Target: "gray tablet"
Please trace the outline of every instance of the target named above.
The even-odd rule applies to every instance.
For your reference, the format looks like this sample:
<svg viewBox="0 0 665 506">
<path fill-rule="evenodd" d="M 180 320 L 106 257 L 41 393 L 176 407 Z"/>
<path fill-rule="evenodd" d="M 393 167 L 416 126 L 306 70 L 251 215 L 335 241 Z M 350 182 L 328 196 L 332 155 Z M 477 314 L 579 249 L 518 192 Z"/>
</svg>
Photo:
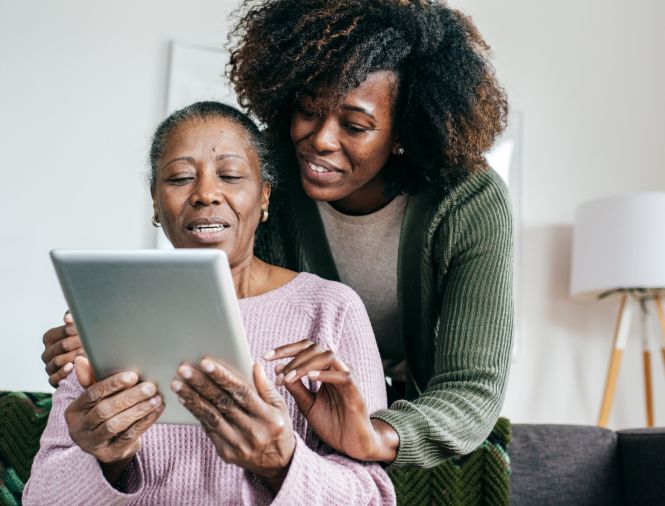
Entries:
<svg viewBox="0 0 665 506">
<path fill-rule="evenodd" d="M 154 250 L 116 251 L 52 250 L 51 257 L 66 299 L 78 329 L 82 343 L 97 378 L 104 378 L 120 370 L 135 370 L 142 378 L 156 382 L 167 407 L 160 418 L 159 423 L 197 423 L 196 419 L 180 404 L 169 386 L 181 361 L 197 362 L 204 355 L 218 357 L 233 367 L 252 384 L 252 365 L 233 282 L 227 258 L 223 251 L 202 249 L 178 249 L 168 251 Z"/>
</svg>

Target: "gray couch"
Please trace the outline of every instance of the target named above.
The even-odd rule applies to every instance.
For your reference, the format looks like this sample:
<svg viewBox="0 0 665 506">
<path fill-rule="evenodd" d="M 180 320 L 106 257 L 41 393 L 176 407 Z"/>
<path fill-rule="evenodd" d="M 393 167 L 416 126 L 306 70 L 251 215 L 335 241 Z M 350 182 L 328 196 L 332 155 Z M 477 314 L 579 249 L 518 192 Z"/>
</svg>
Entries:
<svg viewBox="0 0 665 506">
<path fill-rule="evenodd" d="M 511 484 L 511 504 L 518 506 L 546 505 L 567 506 L 600 505 L 604 506 L 635 505 L 645 506 L 656 505 L 665 505 L 665 428 L 624 430 L 618 432 L 591 426 L 513 424 L 510 451 L 512 469 Z"/>
</svg>

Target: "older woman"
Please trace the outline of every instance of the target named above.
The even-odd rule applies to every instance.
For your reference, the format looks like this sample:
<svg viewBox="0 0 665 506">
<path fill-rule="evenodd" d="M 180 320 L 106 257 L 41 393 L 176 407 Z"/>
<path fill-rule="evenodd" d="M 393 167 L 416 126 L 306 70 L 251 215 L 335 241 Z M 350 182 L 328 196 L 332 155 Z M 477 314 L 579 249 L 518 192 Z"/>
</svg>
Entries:
<svg viewBox="0 0 665 506">
<path fill-rule="evenodd" d="M 201 426 L 155 425 L 164 406 L 157 387 L 128 371 L 93 383 L 83 358 L 76 360 L 76 372 L 62 380 L 54 396 L 53 407 L 23 498 L 25 504 L 314 504 L 374 504 L 394 502 L 394 492 L 385 472 L 376 464 L 366 465 L 332 453 L 313 433 L 292 398 L 274 387 L 275 374 L 256 363 L 254 369 L 255 390 L 220 361 L 208 356 L 197 364 L 182 364 L 171 386 L 183 403 L 201 422 Z M 229 259 L 251 352 L 257 358 L 271 348 L 289 343 L 294 335 L 306 337 L 321 348 L 332 349 L 353 371 L 369 411 L 386 407 L 385 391 L 379 356 L 366 312 L 356 293 L 341 284 L 267 264 L 253 255 L 254 236 L 259 222 L 267 220 L 271 185 L 266 152 L 261 135 L 249 118 L 229 106 L 203 101 L 170 115 L 157 129 L 151 151 L 154 224 L 160 224 L 175 247 L 224 249 Z M 307 388 L 319 390 L 313 380 Z"/>
<path fill-rule="evenodd" d="M 356 458 L 430 467 L 452 455 L 471 452 L 489 434 L 500 412 L 506 387 L 512 340 L 512 220 L 508 192 L 500 177 L 487 166 L 483 156 L 506 125 L 507 101 L 487 57 L 488 47 L 469 18 L 438 0 L 244 0 L 232 39 L 230 76 L 242 105 L 263 122 L 280 155 L 279 185 L 272 197 L 271 220 L 257 231 L 256 254 L 270 263 L 344 282 L 356 290 L 367 307 L 390 386 L 391 407 L 365 416 L 359 393 L 334 371 L 342 367 L 306 340 L 276 350 L 269 358 L 295 357 L 289 365 L 279 364 L 277 371 L 321 437 L 338 450 Z M 71 325 L 46 333 L 44 359 L 53 383 L 67 373 L 61 368 L 75 357 L 79 345 Z M 301 387 L 299 379 L 310 372 L 322 382 L 331 375 L 335 381 L 326 392 L 336 391 L 343 417 L 322 415 L 314 396 Z M 334 440 L 342 429 L 346 439 Z"/>
</svg>

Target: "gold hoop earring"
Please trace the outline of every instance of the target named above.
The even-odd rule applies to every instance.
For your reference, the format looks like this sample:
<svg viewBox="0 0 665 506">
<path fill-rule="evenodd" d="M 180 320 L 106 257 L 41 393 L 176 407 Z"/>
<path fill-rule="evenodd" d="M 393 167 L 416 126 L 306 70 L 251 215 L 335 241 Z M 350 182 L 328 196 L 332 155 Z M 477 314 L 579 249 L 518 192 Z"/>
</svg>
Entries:
<svg viewBox="0 0 665 506">
<path fill-rule="evenodd" d="M 161 226 L 158 215 L 155 213 L 151 219 L 151 224 L 152 222 L 153 227 L 158 228 L 162 227 Z"/>
<path fill-rule="evenodd" d="M 268 220 L 269 214 L 268 209 L 265 208 L 261 210 L 261 222 L 265 222 Z"/>
</svg>

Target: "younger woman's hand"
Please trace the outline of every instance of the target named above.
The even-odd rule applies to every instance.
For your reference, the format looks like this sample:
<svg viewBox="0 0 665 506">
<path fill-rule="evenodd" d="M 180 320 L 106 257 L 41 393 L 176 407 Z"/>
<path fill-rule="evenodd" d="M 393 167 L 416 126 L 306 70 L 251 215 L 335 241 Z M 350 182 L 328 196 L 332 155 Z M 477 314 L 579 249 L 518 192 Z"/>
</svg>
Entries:
<svg viewBox="0 0 665 506">
<path fill-rule="evenodd" d="M 79 356 L 85 356 L 76 327 L 70 312 L 68 310 L 63 317 L 64 325 L 49 329 L 43 336 L 43 342 L 45 350 L 41 357 L 45 365 L 45 369 L 49 375 L 49 382 L 53 387 L 57 387 L 60 381 L 69 375 L 72 370 L 75 359 Z"/>
<path fill-rule="evenodd" d="M 109 482 L 113 483 L 131 459 L 140 450 L 142 434 L 155 423 L 163 411 L 164 405 L 155 385 L 150 382 L 140 382 L 137 373 L 130 371 L 126 371 L 114 375 L 90 386 L 65 409 L 65 418 L 71 439 L 85 452 L 97 458 Z"/>
<path fill-rule="evenodd" d="M 275 366 L 278 384 L 283 384 L 293 397 L 299 408 L 321 440 L 336 450 L 358 460 L 391 462 L 395 459 L 399 440 L 397 433 L 389 425 L 377 420 L 371 420 L 365 402 L 352 373 L 346 365 L 330 350 L 325 349 L 309 340 L 302 341 L 277 348 L 267 353 L 264 358 L 272 361 L 287 358 L 292 358 L 287 364 Z M 317 381 L 321 383 L 319 390 L 313 393 L 300 381 L 304 377 L 308 377 L 310 381 Z"/>
<path fill-rule="evenodd" d="M 227 462 L 238 465 L 264 479 L 276 493 L 286 476 L 295 448 L 295 437 L 285 401 L 267 379 L 260 364 L 254 364 L 253 374 L 256 390 L 228 366 L 212 358 L 204 358 L 196 368 L 185 363 L 178 368 L 178 375 L 171 386 L 183 404 L 199 421 L 214 445 L 219 456 Z"/>
</svg>

